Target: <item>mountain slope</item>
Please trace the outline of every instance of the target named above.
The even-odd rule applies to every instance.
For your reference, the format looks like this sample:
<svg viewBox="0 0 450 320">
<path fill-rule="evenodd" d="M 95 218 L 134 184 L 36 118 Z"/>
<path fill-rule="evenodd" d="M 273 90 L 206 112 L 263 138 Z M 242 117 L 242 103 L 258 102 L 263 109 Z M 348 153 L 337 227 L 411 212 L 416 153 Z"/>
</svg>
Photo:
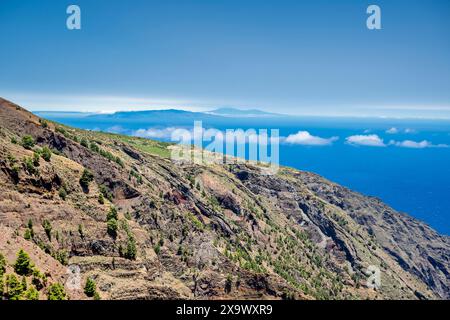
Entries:
<svg viewBox="0 0 450 320">
<path fill-rule="evenodd" d="M 170 145 L 144 139 L 75 129 L 42 120 L 13 103 L 0 99 L 0 251 L 11 265 L 19 248 L 24 248 L 30 255 L 35 264 L 44 268 L 52 281 L 66 283 L 68 275 L 64 273 L 64 265 L 79 266 L 83 286 L 88 276 L 96 282 L 99 295 L 104 299 L 201 299 L 244 298 L 275 299 L 287 298 L 306 299 L 421 299 L 450 298 L 449 271 L 450 241 L 419 221 L 395 211 L 376 199 L 363 196 L 309 173 L 283 167 L 275 176 L 262 175 L 260 168 L 247 164 L 205 166 L 174 163 L 168 158 Z M 34 151 L 24 148 L 20 143 L 25 135 L 31 135 L 36 145 L 27 147 L 38 151 L 46 146 L 54 151 L 49 162 L 40 158 L 35 166 L 25 159 L 33 159 Z M 373 290 L 367 282 L 368 272 L 375 267 L 381 271 L 381 287 Z M 86 298 L 81 287 L 76 290 L 66 285 L 67 292 L 72 299 Z M 33 222 L 33 235 L 28 241 L 23 239 L 29 219 Z M 86 168 L 93 174 L 93 180 L 81 181 Z M 51 224 L 51 230 L 45 230 L 45 219 Z M 118 221 L 115 233 L 111 220 Z"/>
</svg>

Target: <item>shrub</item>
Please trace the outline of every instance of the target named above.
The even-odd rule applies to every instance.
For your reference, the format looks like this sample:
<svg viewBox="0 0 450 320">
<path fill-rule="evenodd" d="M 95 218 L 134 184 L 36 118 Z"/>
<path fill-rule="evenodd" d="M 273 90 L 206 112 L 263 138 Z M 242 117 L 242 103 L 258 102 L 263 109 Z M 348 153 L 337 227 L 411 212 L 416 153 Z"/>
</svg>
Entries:
<svg viewBox="0 0 450 320">
<path fill-rule="evenodd" d="M 202 230 L 204 229 L 204 225 L 202 223 L 197 217 L 192 214 L 191 215 L 189 212 L 188 217 L 197 229 Z"/>
<path fill-rule="evenodd" d="M 220 206 L 220 202 L 218 200 L 215 196 L 211 196 L 209 200 L 210 200 L 210 202 L 214 207 L 218 207 Z"/>
<path fill-rule="evenodd" d="M 23 249 L 20 249 L 17 255 L 17 257 L 16 261 L 14 265 L 14 269 L 17 274 L 26 276 L 31 274 L 33 270 L 33 265 L 29 256 Z"/>
<path fill-rule="evenodd" d="M 81 140 L 80 144 L 84 147 L 88 148 L 89 146 L 89 144 L 86 138 L 83 137 Z"/>
<path fill-rule="evenodd" d="M 110 210 L 107 215 L 107 220 L 113 219 L 118 220 L 118 214 L 117 210 L 113 205 L 112 207 L 111 205 Z"/>
<path fill-rule="evenodd" d="M 39 153 L 35 151 L 33 154 L 33 164 L 36 168 L 37 167 L 41 164 L 39 162 L 40 158 L 40 154 Z"/>
<path fill-rule="evenodd" d="M 65 188 L 63 187 L 60 188 L 58 193 L 60 198 L 65 201 L 67 196 L 67 192 Z"/>
<path fill-rule="evenodd" d="M 61 127 L 57 127 L 56 126 L 55 131 L 62 134 L 66 137 L 68 137 L 68 134 L 66 130 L 64 129 L 66 128 Z"/>
<path fill-rule="evenodd" d="M 159 255 L 161 248 L 159 244 L 159 242 L 154 248 L 155 253 L 158 255 Z"/>
<path fill-rule="evenodd" d="M 121 158 L 119 157 L 115 157 L 114 160 L 120 167 L 124 168 L 124 164 Z"/>
<path fill-rule="evenodd" d="M 34 147 L 35 143 L 35 142 L 32 136 L 28 135 L 26 135 L 22 137 L 22 146 L 26 149 L 30 150 Z"/>
<path fill-rule="evenodd" d="M 15 183 L 18 183 L 19 179 L 19 175 L 21 168 L 17 165 L 13 165 L 11 169 L 11 175 Z"/>
<path fill-rule="evenodd" d="M 230 274 L 228 274 L 226 280 L 225 285 L 225 289 L 226 293 L 230 293 L 232 288 L 232 275 Z"/>
<path fill-rule="evenodd" d="M 83 173 L 79 181 L 81 186 L 86 189 L 89 187 L 89 183 L 93 181 L 94 180 L 94 176 L 93 175 L 88 169 L 84 169 Z"/>
<path fill-rule="evenodd" d="M 28 157 L 25 157 L 23 160 L 23 162 L 25 166 L 26 170 L 29 174 L 33 175 L 38 173 L 37 169 L 35 167 L 34 163 L 32 159 Z"/>
<path fill-rule="evenodd" d="M 84 225 L 80 224 L 78 226 L 78 232 L 81 238 L 84 238 L 84 231 L 83 226 Z"/>
<path fill-rule="evenodd" d="M 90 278 L 87 278 L 86 283 L 84 289 L 84 293 L 89 297 L 94 297 L 94 296 L 96 293 L 96 285 L 94 281 Z"/>
<path fill-rule="evenodd" d="M 48 123 L 47 121 L 43 119 L 39 119 L 39 121 L 41 125 L 43 128 L 47 128 L 48 127 Z"/>
<path fill-rule="evenodd" d="M 6 265 L 7 265 L 5 257 L 0 252 L 0 279 L 3 276 L 6 271 Z"/>
<path fill-rule="evenodd" d="M 28 300 L 39 300 L 39 294 L 37 290 L 34 286 L 30 286 L 30 288 L 24 293 L 24 297 Z"/>
<path fill-rule="evenodd" d="M 36 290 L 40 290 L 45 287 L 43 286 L 45 285 L 47 280 L 45 275 L 41 273 L 37 268 L 33 269 L 32 278 L 32 284 L 38 289 Z"/>
<path fill-rule="evenodd" d="M 90 149 L 94 152 L 99 153 L 100 151 L 100 149 L 98 145 L 94 142 L 93 141 L 90 145 Z"/>
<path fill-rule="evenodd" d="M 25 231 L 24 235 L 24 239 L 27 240 L 31 240 L 32 238 L 31 230 L 27 228 Z"/>
<path fill-rule="evenodd" d="M 98 201 L 100 205 L 101 204 L 103 205 L 105 202 L 104 197 L 102 193 L 100 193 L 98 197 Z"/>
<path fill-rule="evenodd" d="M 27 230 L 25 231 L 24 238 L 28 240 L 30 240 L 30 239 L 34 237 L 33 223 L 31 219 L 29 219 L 27 225 Z M 31 238 L 29 239 L 27 239 L 28 235 Z"/>
<path fill-rule="evenodd" d="M 13 144 L 17 144 L 18 142 L 16 138 L 14 137 L 11 138 L 11 143 Z"/>
<path fill-rule="evenodd" d="M 46 146 L 44 146 L 41 153 L 42 158 L 47 162 L 49 162 L 51 158 L 52 154 L 51 150 Z"/>
<path fill-rule="evenodd" d="M 63 265 L 68 265 L 69 258 L 68 254 L 66 250 L 59 250 L 59 251 L 53 254 L 53 257 Z"/>
<path fill-rule="evenodd" d="M 55 283 L 51 285 L 48 290 L 48 300 L 67 300 L 67 296 L 64 289 L 63 285 L 62 285 L 59 283 Z"/>
<path fill-rule="evenodd" d="M 27 281 L 25 276 L 23 276 L 22 279 L 22 287 L 24 291 L 27 290 Z"/>
<path fill-rule="evenodd" d="M 17 163 L 17 160 L 12 154 L 8 153 L 7 158 L 9 162 L 10 166 L 12 166 Z"/>
<path fill-rule="evenodd" d="M 113 199 L 113 195 L 109 192 L 108 188 L 104 185 L 100 185 L 99 188 L 100 191 L 104 198 L 108 199 L 111 203 Z"/>
<path fill-rule="evenodd" d="M 62 152 L 55 148 L 51 148 L 53 149 L 50 149 L 52 153 L 60 156 L 66 157 L 63 152 Z"/>
<path fill-rule="evenodd" d="M 46 220 L 44 220 L 42 224 L 42 225 L 47 236 L 50 241 L 51 241 L 51 235 L 52 227 L 50 221 Z"/>
</svg>

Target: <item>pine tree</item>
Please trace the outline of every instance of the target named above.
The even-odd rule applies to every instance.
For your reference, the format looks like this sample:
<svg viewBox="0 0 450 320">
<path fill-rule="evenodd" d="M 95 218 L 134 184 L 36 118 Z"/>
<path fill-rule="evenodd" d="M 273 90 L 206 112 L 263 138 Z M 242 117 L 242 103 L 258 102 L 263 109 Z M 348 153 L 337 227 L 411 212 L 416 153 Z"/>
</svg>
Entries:
<svg viewBox="0 0 450 320">
<path fill-rule="evenodd" d="M 94 180 L 94 176 L 93 175 L 88 169 L 84 169 L 83 173 L 79 181 L 80 185 L 85 189 L 88 189 L 89 185 L 89 183 L 93 181 Z"/>
<path fill-rule="evenodd" d="M 17 278 L 15 275 L 7 275 L 6 280 L 6 295 L 7 299 L 12 300 L 22 300 L 23 290 L 24 292 L 23 287 L 21 283 Z"/>
<path fill-rule="evenodd" d="M 28 254 L 22 249 L 20 249 L 17 255 L 17 259 L 14 266 L 14 269 L 17 274 L 26 276 L 31 274 L 33 270 L 33 265 Z"/>
<path fill-rule="evenodd" d="M 107 233 L 111 236 L 115 238 L 117 236 L 118 224 L 117 220 L 113 218 L 107 221 Z"/>
<path fill-rule="evenodd" d="M 136 242 L 133 236 L 131 235 L 128 236 L 127 246 L 125 254 L 125 258 L 129 259 L 130 260 L 136 260 L 137 249 L 136 246 Z"/>
<path fill-rule="evenodd" d="M 84 293 L 89 297 L 94 297 L 96 293 L 96 285 L 94 281 L 90 278 L 87 278 L 86 283 L 84 289 Z"/>
<path fill-rule="evenodd" d="M 117 236 L 118 224 L 118 220 L 117 222 L 118 217 L 118 213 L 116 208 L 113 206 L 111 206 L 110 210 L 107 215 L 107 231 L 109 235 L 115 238 Z"/>
<path fill-rule="evenodd" d="M 67 296 L 64 289 L 63 285 L 62 285 L 59 283 L 55 283 L 51 285 L 48 290 L 48 300 L 67 300 Z"/>
</svg>

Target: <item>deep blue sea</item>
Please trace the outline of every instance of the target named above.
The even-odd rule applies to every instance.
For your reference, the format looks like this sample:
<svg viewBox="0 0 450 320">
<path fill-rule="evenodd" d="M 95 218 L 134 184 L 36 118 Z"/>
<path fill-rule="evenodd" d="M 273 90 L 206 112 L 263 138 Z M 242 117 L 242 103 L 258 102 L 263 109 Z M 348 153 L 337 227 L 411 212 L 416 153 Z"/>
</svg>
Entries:
<svg viewBox="0 0 450 320">
<path fill-rule="evenodd" d="M 413 120 L 350 118 L 279 117 L 263 118 L 230 118 L 207 116 L 200 116 L 205 128 L 228 129 L 267 129 L 274 128 L 280 130 L 280 136 L 286 137 L 299 131 L 308 131 L 311 135 L 325 138 L 340 137 L 328 146 L 310 146 L 280 143 L 280 164 L 317 173 L 330 180 L 367 195 L 376 196 L 397 210 L 407 213 L 425 222 L 441 233 L 450 235 L 450 148 L 444 145 L 450 145 L 450 121 L 438 120 Z M 89 116 L 77 113 L 36 112 L 39 116 L 82 129 L 99 130 L 133 135 L 140 129 L 154 129 L 162 132 L 169 127 L 179 127 L 192 128 L 195 115 L 175 112 L 148 114 L 141 114 L 137 117 L 129 116 L 125 113 L 121 115 L 105 115 Z M 381 147 L 351 145 L 346 142 L 346 138 L 355 135 L 377 135 L 387 146 Z M 416 142 L 429 141 L 420 148 L 403 147 L 388 144 L 391 139 L 399 143 L 407 140 Z M 154 139 L 168 140 L 166 136 L 152 137 Z"/>
</svg>

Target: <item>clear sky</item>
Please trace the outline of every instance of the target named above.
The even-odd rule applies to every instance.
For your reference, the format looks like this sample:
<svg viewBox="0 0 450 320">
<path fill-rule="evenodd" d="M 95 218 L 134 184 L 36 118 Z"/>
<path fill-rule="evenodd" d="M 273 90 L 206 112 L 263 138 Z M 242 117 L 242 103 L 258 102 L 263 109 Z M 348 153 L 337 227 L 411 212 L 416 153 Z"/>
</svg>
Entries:
<svg viewBox="0 0 450 320">
<path fill-rule="evenodd" d="M 182 107 L 199 110 L 225 106 L 244 107 L 295 114 L 360 115 L 432 117 L 450 117 L 450 1 L 380 0 L 315 1 L 255 0 L 94 0 L 0 0 L 0 96 L 10 99 L 34 110 L 67 110 L 90 111 Z M 66 7 L 71 4 L 80 5 L 82 12 L 82 30 L 70 31 L 66 28 Z M 366 10 L 369 4 L 378 4 L 382 11 L 382 30 L 371 31 L 366 28 Z"/>
</svg>

